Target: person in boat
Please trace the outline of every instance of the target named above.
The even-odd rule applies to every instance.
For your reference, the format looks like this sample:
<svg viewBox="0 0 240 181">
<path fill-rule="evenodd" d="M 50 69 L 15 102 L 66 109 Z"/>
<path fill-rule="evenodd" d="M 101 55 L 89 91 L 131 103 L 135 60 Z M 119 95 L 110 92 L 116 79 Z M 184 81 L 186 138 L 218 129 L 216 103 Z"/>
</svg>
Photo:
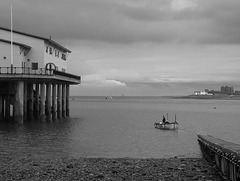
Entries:
<svg viewBox="0 0 240 181">
<path fill-rule="evenodd" d="M 164 115 L 163 117 L 162 122 L 164 125 L 166 123 L 166 119 Z"/>
</svg>

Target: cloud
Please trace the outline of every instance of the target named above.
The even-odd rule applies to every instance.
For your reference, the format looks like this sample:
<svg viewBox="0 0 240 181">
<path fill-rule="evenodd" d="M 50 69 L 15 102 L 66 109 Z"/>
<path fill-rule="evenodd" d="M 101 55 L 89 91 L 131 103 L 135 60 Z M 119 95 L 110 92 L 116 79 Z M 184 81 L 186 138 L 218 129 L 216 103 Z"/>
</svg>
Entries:
<svg viewBox="0 0 240 181">
<path fill-rule="evenodd" d="M 54 40 L 73 51 L 68 58 L 69 71 L 75 74 L 82 75 L 82 86 L 86 91 L 96 87 L 105 91 L 104 87 L 109 87 L 115 89 L 124 89 L 132 85 L 140 85 L 144 87 L 142 90 L 138 87 L 129 91 L 150 91 L 157 92 L 163 88 L 167 93 L 170 88 L 175 89 L 174 86 L 166 86 L 174 84 L 213 82 L 237 82 L 240 76 L 239 72 L 240 26 L 240 1 L 233 0 L 144 0 L 42 0 L 1 0 L 0 13 L 1 26 L 10 28 L 10 3 L 13 3 L 13 25 L 14 29 L 36 35 L 47 37 L 51 36 Z M 164 87 L 157 87 L 161 84 L 167 85 Z M 156 89 L 148 89 L 156 86 Z"/>
<path fill-rule="evenodd" d="M 143 42 L 166 43 L 174 43 L 172 42 L 185 43 L 216 44 L 240 44 L 239 32 L 240 26 L 239 20 L 240 12 L 240 2 L 235 0 L 164 0 L 161 1 L 157 0 L 150 1 L 142 0 L 137 1 L 127 0 L 122 1 L 112 0 L 83 0 L 79 1 L 71 0 L 66 1 L 62 0 L 41 1 L 35 0 L 20 0 L 18 1 L 13 1 L 14 19 L 14 27 L 18 30 L 24 31 L 35 34 L 48 37 L 51 35 L 55 39 L 62 39 L 96 41 L 112 43 L 113 44 L 129 44 Z M 4 26 L 9 26 L 10 12 L 6 9 L 10 10 L 9 1 L 3 0 L 0 9 L 0 19 Z"/>
<path fill-rule="evenodd" d="M 115 87 L 120 87 L 125 86 L 127 85 L 123 82 L 115 80 L 109 79 L 107 79 L 101 75 L 95 74 L 91 74 L 93 75 L 87 75 L 82 77 L 82 82 L 83 86 L 87 85 L 88 86 L 98 86 Z"/>
<path fill-rule="evenodd" d="M 195 2 L 197 1 L 191 0 L 172 0 L 171 7 L 175 10 L 179 10 L 177 11 L 187 9 L 192 9 L 192 8 L 194 9 L 198 7 L 197 3 Z"/>
</svg>

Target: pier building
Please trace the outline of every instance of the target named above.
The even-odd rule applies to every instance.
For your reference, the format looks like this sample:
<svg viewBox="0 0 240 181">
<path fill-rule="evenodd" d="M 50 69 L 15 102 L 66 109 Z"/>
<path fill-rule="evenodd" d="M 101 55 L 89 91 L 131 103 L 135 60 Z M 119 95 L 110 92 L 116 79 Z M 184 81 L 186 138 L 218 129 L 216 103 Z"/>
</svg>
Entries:
<svg viewBox="0 0 240 181">
<path fill-rule="evenodd" d="M 22 125 L 26 121 L 38 119 L 44 121 L 50 121 L 60 119 L 69 116 L 69 99 L 70 85 L 79 84 L 81 83 L 81 78 L 80 76 L 69 73 L 67 67 L 67 59 L 71 51 L 50 38 L 46 38 L 17 31 L 12 31 L 6 28 L 0 27 L 0 121 L 7 120 L 14 120 Z"/>
</svg>

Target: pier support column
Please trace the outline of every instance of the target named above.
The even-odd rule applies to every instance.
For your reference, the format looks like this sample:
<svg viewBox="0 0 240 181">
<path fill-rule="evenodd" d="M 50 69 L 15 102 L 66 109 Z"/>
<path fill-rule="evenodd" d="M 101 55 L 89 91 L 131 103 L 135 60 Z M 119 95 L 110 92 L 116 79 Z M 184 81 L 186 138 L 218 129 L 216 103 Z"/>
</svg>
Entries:
<svg viewBox="0 0 240 181">
<path fill-rule="evenodd" d="M 52 86 L 52 120 L 55 120 L 53 121 L 57 120 L 57 112 L 56 97 L 56 83 L 53 83 Z"/>
<path fill-rule="evenodd" d="M 5 98 L 5 116 L 6 120 L 9 120 L 10 118 L 10 97 L 8 94 Z"/>
<path fill-rule="evenodd" d="M 62 84 L 62 117 L 65 118 L 66 116 L 66 84 Z"/>
<path fill-rule="evenodd" d="M 57 118 L 60 119 L 62 118 L 62 88 L 61 84 L 58 84 L 57 95 Z"/>
<path fill-rule="evenodd" d="M 24 82 L 22 81 L 18 81 L 16 84 L 16 91 L 14 99 L 14 121 L 15 121 L 20 124 L 23 124 L 24 120 Z"/>
<path fill-rule="evenodd" d="M 35 102 L 34 101 L 35 105 L 34 108 L 35 106 L 35 115 L 34 115 L 37 120 L 39 117 L 39 85 L 37 82 L 36 87 Z"/>
<path fill-rule="evenodd" d="M 47 121 L 52 121 L 51 110 L 51 101 L 52 103 L 51 98 L 51 83 L 47 83 L 46 86 L 46 113 Z"/>
<path fill-rule="evenodd" d="M 28 111 L 28 106 L 27 108 L 28 102 L 27 99 L 28 101 L 28 96 L 27 92 L 28 88 L 28 83 L 26 82 L 24 82 L 24 121 L 27 121 Z"/>
<path fill-rule="evenodd" d="M 32 120 L 33 120 L 33 84 L 32 83 L 28 83 L 28 95 L 29 93 L 28 102 L 28 106 L 29 118 L 27 119 Z"/>
<path fill-rule="evenodd" d="M 45 93 L 46 95 L 45 90 L 45 83 L 42 83 L 41 85 L 40 96 L 41 100 L 40 101 L 40 119 L 41 121 L 45 121 Z"/>
<path fill-rule="evenodd" d="M 69 111 L 69 95 L 70 87 L 68 83 L 66 86 L 66 115 L 68 118 L 70 114 Z"/>
<path fill-rule="evenodd" d="M 4 120 L 3 119 L 3 102 L 2 95 L 0 95 L 0 121 Z"/>
</svg>

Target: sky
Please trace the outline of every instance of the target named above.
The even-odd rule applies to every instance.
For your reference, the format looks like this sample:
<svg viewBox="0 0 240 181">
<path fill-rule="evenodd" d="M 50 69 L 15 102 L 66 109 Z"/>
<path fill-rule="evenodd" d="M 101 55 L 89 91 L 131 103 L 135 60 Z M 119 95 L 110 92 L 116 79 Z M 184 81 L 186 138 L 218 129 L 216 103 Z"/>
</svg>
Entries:
<svg viewBox="0 0 240 181">
<path fill-rule="evenodd" d="M 158 96 L 189 95 L 198 90 L 219 90 L 222 85 L 233 86 L 235 90 L 240 90 L 240 1 L 235 0 L 110 0 L 0 0 L 0 26 L 10 28 L 10 3 L 13 7 L 13 26 L 14 30 L 45 37 L 49 37 L 72 51 L 68 58 L 68 72 L 81 76 L 82 80 L 81 85 L 71 86 L 71 95 L 90 96 L 98 95 L 127 96 Z"/>
</svg>

